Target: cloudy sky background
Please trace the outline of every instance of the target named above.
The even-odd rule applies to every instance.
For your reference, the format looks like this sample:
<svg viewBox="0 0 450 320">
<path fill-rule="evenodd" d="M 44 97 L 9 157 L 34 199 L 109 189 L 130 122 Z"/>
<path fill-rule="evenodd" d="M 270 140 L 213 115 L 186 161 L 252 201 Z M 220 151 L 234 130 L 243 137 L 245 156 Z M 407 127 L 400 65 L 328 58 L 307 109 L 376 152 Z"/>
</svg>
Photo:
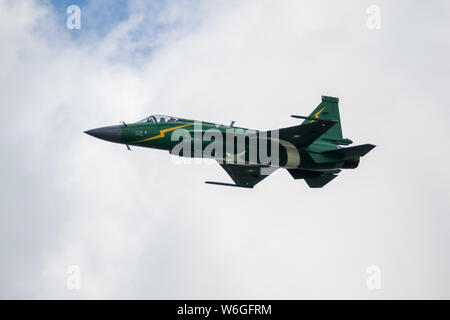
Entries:
<svg viewBox="0 0 450 320">
<path fill-rule="evenodd" d="M 448 89 L 450 70 L 448 33 L 450 25 L 450 3 L 446 1 L 286 1 L 84 1 L 0 1 L 0 107 L 2 113 L 0 219 L 0 298 L 365 298 L 450 298 L 450 225 L 448 121 L 450 115 Z M 344 135 L 359 144 L 372 143 L 379 146 L 362 159 L 359 169 L 346 171 L 323 189 L 309 189 L 303 181 L 294 181 L 286 171 L 280 169 L 252 190 L 205 185 L 204 180 L 229 181 L 229 176 L 216 164 L 175 164 L 166 152 L 136 148 L 129 153 L 124 146 L 101 141 L 83 134 L 84 130 L 125 121 L 132 122 L 151 114 L 166 114 L 221 123 L 237 120 L 237 125 L 262 130 L 298 124 L 289 114 L 309 114 L 320 101 L 320 95 L 339 96 Z M 66 29 L 66 7 L 72 3 L 81 6 L 81 30 Z M 381 8 L 381 30 L 368 30 L 366 8 L 374 3 Z M 381 268 L 381 290 L 368 290 L 366 268 L 374 264 Z M 70 264 L 81 268 L 81 290 L 68 290 L 66 284 Z"/>
</svg>

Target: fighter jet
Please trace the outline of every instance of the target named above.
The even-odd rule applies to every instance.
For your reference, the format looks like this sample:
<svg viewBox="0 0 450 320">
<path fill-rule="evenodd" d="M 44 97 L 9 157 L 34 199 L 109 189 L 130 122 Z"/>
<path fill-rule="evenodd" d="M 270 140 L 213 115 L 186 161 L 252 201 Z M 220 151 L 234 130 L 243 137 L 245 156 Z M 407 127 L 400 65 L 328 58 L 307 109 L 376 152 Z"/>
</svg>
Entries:
<svg viewBox="0 0 450 320">
<path fill-rule="evenodd" d="M 334 179 L 342 169 L 354 169 L 358 167 L 360 159 L 376 146 L 371 144 L 365 144 L 349 147 L 342 147 L 352 144 L 351 140 L 343 137 L 338 104 L 340 99 L 334 97 L 322 96 L 322 101 L 309 116 L 290 115 L 291 117 L 304 120 L 300 125 L 265 131 L 254 130 L 234 126 L 234 121 L 229 125 L 225 125 L 161 115 L 152 115 L 138 122 L 97 128 L 84 132 L 94 137 L 108 141 L 123 144 L 130 150 L 130 145 L 165 150 L 177 156 L 188 157 L 214 158 L 229 175 L 234 183 L 206 181 L 204 183 L 233 187 L 252 188 L 266 177 L 279 168 L 286 169 L 294 179 L 304 179 L 310 188 L 321 188 Z"/>
</svg>

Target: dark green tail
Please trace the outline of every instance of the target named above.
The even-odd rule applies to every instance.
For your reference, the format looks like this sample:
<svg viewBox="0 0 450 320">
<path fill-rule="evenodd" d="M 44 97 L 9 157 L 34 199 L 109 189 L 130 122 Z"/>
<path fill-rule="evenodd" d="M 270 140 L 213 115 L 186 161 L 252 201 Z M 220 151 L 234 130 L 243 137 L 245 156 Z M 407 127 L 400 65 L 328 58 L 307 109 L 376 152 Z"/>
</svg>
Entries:
<svg viewBox="0 0 450 320">
<path fill-rule="evenodd" d="M 343 137 L 339 109 L 338 105 L 339 99 L 334 97 L 322 96 L 322 101 L 316 108 L 308 117 L 313 118 L 331 120 L 337 120 L 338 122 L 323 134 L 319 139 L 327 140 L 337 144 L 347 145 L 352 143 L 352 141 L 348 139 L 344 139 Z M 306 120 L 301 124 L 305 124 L 315 122 L 314 120 Z"/>
</svg>

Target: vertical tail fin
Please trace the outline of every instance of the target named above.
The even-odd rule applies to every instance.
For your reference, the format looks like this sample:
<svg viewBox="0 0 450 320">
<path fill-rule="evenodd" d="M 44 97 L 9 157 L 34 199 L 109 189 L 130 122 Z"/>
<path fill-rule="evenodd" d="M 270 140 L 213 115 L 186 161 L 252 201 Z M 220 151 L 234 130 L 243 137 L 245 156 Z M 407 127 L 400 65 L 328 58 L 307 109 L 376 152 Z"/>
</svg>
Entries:
<svg viewBox="0 0 450 320">
<path fill-rule="evenodd" d="M 321 136 L 321 138 L 329 140 L 340 141 L 344 141 L 348 139 L 343 139 L 339 109 L 338 105 L 339 99 L 334 97 L 322 96 L 322 101 L 310 115 L 309 117 L 312 118 L 332 120 L 337 120 L 338 122 Z M 305 120 L 302 124 L 314 122 L 314 120 Z"/>
</svg>

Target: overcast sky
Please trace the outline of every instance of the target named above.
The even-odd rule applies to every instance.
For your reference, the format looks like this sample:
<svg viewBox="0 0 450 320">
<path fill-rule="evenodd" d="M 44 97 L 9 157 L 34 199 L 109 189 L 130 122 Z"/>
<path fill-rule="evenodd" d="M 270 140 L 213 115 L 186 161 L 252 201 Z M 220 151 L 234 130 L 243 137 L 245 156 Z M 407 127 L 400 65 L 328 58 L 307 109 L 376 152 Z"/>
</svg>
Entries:
<svg viewBox="0 0 450 320">
<path fill-rule="evenodd" d="M 449 141 L 450 1 L 250 1 L 54 1 L 0 1 L 0 107 L 2 113 L 0 219 L 0 298 L 345 298 L 450 298 L 450 196 Z M 135 147 L 130 153 L 124 146 L 95 139 L 82 132 L 88 129 L 138 120 L 152 114 L 165 114 L 226 124 L 235 119 L 236 125 L 256 129 L 271 129 L 298 124 L 291 114 L 307 115 L 319 104 L 321 95 L 339 96 L 344 136 L 358 144 L 371 143 L 378 146 L 361 160 L 359 169 L 345 171 L 323 189 L 310 189 L 303 180 L 295 180 L 284 170 L 279 170 L 251 190 L 205 185 L 204 180 L 231 181 L 218 164 L 176 164 L 166 152 Z M 77 3 L 81 9 L 81 30 L 66 29 L 66 6 Z M 368 266 L 379 266 L 381 273 L 381 289 L 371 290 L 366 286 Z M 381 10 L 381 29 L 367 28 L 368 6 L 376 4 Z M 81 273 L 81 290 L 68 290 L 68 266 L 77 265 Z"/>
</svg>

